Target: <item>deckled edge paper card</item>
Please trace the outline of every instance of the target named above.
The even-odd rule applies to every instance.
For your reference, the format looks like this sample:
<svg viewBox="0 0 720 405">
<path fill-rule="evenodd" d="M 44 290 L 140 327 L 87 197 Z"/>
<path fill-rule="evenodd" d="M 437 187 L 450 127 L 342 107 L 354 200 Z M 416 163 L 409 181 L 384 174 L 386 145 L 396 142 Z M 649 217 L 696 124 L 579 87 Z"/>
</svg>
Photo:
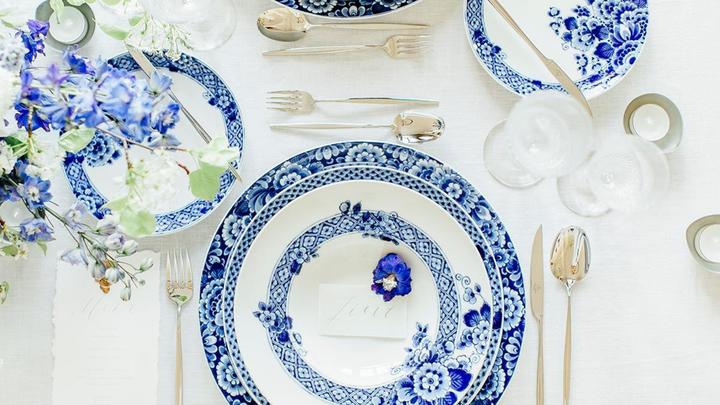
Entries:
<svg viewBox="0 0 720 405">
<path fill-rule="evenodd" d="M 321 335 L 332 336 L 349 336 L 403 339 L 407 337 L 407 304 L 404 299 L 395 299 L 389 302 L 384 302 L 381 297 L 372 292 L 368 286 L 357 285 L 321 284 L 319 288 L 319 331 Z"/>
<path fill-rule="evenodd" d="M 117 286 L 107 294 L 102 293 L 85 268 L 70 265 L 59 261 L 54 306 L 54 318 L 55 332 L 53 346 L 54 362 L 52 400 L 52 405 L 99 405 L 157 404 L 159 344 L 159 254 L 143 250 L 128 260 L 137 265 L 148 256 L 156 263 L 152 269 L 141 275 L 146 285 L 133 289 L 130 301 L 124 303 L 119 296 L 121 287 Z"/>
</svg>

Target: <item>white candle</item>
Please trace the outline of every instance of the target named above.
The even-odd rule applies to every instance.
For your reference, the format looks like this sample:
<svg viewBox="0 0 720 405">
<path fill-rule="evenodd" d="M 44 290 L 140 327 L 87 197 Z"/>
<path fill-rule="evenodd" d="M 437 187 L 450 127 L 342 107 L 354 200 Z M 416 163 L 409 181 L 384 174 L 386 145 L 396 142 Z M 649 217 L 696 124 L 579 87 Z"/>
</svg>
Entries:
<svg viewBox="0 0 720 405">
<path fill-rule="evenodd" d="M 665 109 L 658 105 L 654 104 L 644 104 L 636 109 L 633 113 L 631 119 L 632 128 L 635 134 L 649 141 L 655 141 L 664 137 L 670 131 L 670 118 Z"/>
<path fill-rule="evenodd" d="M 59 18 L 56 12 L 50 16 L 49 23 L 49 34 L 56 40 L 64 44 L 75 44 L 81 41 L 87 33 L 88 25 L 86 18 L 77 8 L 70 6 L 65 6 Z"/>
<path fill-rule="evenodd" d="M 713 224 L 705 227 L 699 232 L 696 238 L 696 247 L 701 257 L 711 262 L 720 263 L 720 224 Z"/>
</svg>

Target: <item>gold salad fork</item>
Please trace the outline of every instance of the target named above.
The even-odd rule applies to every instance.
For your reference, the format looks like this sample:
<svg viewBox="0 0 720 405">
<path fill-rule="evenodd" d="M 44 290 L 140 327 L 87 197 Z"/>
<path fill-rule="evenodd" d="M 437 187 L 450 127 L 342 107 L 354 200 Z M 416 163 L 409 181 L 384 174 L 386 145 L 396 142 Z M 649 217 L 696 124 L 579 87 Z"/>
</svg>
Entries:
<svg viewBox="0 0 720 405">
<path fill-rule="evenodd" d="M 384 44 L 356 45 L 348 45 L 326 46 L 291 48 L 263 52 L 264 56 L 290 56 L 313 55 L 330 55 L 361 51 L 371 49 L 383 49 L 391 58 L 402 58 L 415 56 L 426 50 L 429 44 L 429 35 L 398 35 L 390 37 Z"/>
<path fill-rule="evenodd" d="M 183 405 L 183 360 L 182 355 L 181 312 L 184 305 L 192 298 L 193 292 L 193 277 L 189 254 L 187 249 L 175 250 L 166 254 L 166 270 L 167 276 L 166 287 L 169 298 L 177 306 L 176 319 L 176 363 L 175 386 L 175 405 Z"/>
</svg>

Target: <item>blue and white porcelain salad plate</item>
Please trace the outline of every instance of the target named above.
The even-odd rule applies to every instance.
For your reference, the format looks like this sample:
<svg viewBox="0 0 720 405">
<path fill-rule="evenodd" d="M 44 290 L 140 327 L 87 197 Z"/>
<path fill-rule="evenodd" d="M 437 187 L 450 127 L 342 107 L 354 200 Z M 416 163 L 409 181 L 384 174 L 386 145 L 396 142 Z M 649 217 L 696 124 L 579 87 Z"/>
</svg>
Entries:
<svg viewBox="0 0 720 405">
<path fill-rule="evenodd" d="M 502 0 L 503 5 L 543 53 L 558 63 L 576 83 L 588 99 L 603 93 L 621 81 L 637 62 L 648 35 L 649 15 L 648 0 Z M 520 95 L 526 95 L 539 90 L 563 90 L 529 47 L 511 28 L 487 0 L 465 0 L 465 20 L 470 45 L 481 64 L 496 81 L 508 89 Z"/>
<path fill-rule="evenodd" d="M 525 322 L 525 292 L 518 261 L 512 244 L 503 225 L 485 199 L 466 181 L 454 171 L 435 159 L 415 150 L 403 146 L 374 142 L 343 142 L 320 147 L 300 154 L 279 165 L 257 180 L 235 204 L 214 236 L 205 264 L 202 277 L 199 314 L 202 337 L 209 366 L 219 388 L 230 405 L 263 403 L 262 395 L 250 384 L 252 380 L 246 368 L 236 367 L 234 357 L 239 353 L 234 328 L 225 326 L 234 324 L 234 313 L 227 315 L 223 300 L 234 302 L 234 288 L 228 288 L 227 282 L 237 277 L 238 266 L 231 264 L 239 241 L 261 221 L 254 221 L 268 212 L 265 207 L 285 198 L 295 199 L 285 192 L 316 188 L 313 179 L 319 179 L 316 174 L 341 168 L 347 169 L 347 174 L 361 175 L 356 171 L 377 168 L 385 176 L 403 174 L 405 179 L 412 179 L 424 193 L 451 199 L 457 204 L 453 218 L 486 241 L 490 249 L 483 258 L 492 262 L 500 278 L 501 310 L 493 318 L 494 337 L 500 341 L 492 346 L 483 363 L 488 375 L 472 382 L 466 389 L 469 394 L 457 400 L 469 402 L 475 392 L 474 404 L 494 404 L 499 400 L 514 373 L 522 341 Z M 405 389 L 403 399 L 417 402 L 424 394 Z M 470 235 L 471 239 L 478 240 L 476 235 Z M 259 322 L 253 315 L 252 321 Z"/>
<path fill-rule="evenodd" d="M 398 11 L 420 2 L 422 0 L 273 0 L 273 1 L 298 11 L 317 16 L 348 19 L 367 18 L 377 16 L 384 15 Z"/>
<path fill-rule="evenodd" d="M 337 404 L 394 403 L 421 395 L 442 399 L 449 404 L 469 403 L 471 391 L 490 370 L 488 359 L 496 354 L 502 323 L 500 312 L 502 303 L 501 281 L 486 241 L 479 247 L 446 211 L 463 212 L 452 199 L 438 192 L 425 197 L 413 188 L 423 186 L 420 180 L 392 169 L 356 166 L 325 171 L 312 175 L 287 190 L 267 205 L 237 244 L 237 252 L 231 255 L 224 299 L 226 337 L 230 341 L 231 357 L 239 370 L 247 370 L 246 387 L 259 403 Z M 393 299 L 407 305 L 407 318 L 398 320 L 407 326 L 400 339 L 372 339 L 362 336 L 328 336 L 321 333 L 317 315 L 324 304 L 317 294 L 322 285 L 359 286 L 360 292 L 349 298 L 374 305 L 383 299 L 371 291 L 372 270 L 379 258 L 394 252 L 406 259 L 412 270 L 412 292 L 405 297 Z M 426 377 L 424 373 L 439 377 L 438 385 L 421 392 L 406 388 Z M 429 359 L 418 361 L 427 350 L 432 353 Z M 308 228 L 308 220 L 325 217 Z M 440 237 L 432 240 L 424 230 Z M 479 230 L 475 229 L 476 239 L 481 239 Z M 472 221 L 465 219 L 466 226 L 472 227 Z"/>
<path fill-rule="evenodd" d="M 225 136 L 231 146 L 237 146 L 242 153 L 243 141 L 243 125 L 237 103 L 229 88 L 212 69 L 194 57 L 184 54 L 175 61 L 160 55 L 147 55 L 154 66 L 171 77 L 173 81 L 172 89 L 208 132 L 216 136 Z M 89 145 L 76 154 L 68 154 L 64 162 L 64 170 L 75 196 L 86 204 L 96 217 L 101 218 L 108 212 L 102 206 L 122 193 L 125 187 L 120 180 L 125 177 L 120 174 L 126 171 L 123 148 L 119 141 L 98 132 Z M 163 180 L 173 183 L 174 195 L 165 197 L 149 210 L 155 214 L 157 222 L 155 234 L 167 234 L 187 228 L 208 215 L 220 204 L 236 180 L 229 171 L 222 175 L 220 191 L 212 201 L 197 200 L 190 192 L 187 177 L 180 173 L 176 176 L 163 175 Z M 182 118 L 173 132 L 185 146 L 202 146 L 203 141 L 186 119 Z M 126 53 L 110 59 L 109 63 L 116 67 L 137 72 L 138 77 L 143 77 L 136 62 Z M 197 164 L 190 157 L 180 154 L 174 157 L 192 170 Z M 141 158 L 148 157 L 148 152 L 130 145 L 130 153 Z"/>
</svg>

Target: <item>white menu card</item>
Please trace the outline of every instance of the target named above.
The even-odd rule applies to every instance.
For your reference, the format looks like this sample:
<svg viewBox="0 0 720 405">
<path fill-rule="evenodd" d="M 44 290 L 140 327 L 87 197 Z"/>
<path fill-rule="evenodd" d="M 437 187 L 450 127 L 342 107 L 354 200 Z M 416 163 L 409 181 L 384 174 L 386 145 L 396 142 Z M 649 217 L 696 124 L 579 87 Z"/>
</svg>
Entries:
<svg viewBox="0 0 720 405">
<path fill-rule="evenodd" d="M 54 306 L 55 335 L 53 345 L 54 361 L 52 405 L 98 405 L 157 404 L 159 337 L 159 255 L 148 250 L 137 254 L 128 261 L 137 265 L 146 257 L 152 257 L 155 264 L 153 268 L 140 276 L 146 283 L 143 287 L 133 288 L 130 302 L 120 301 L 120 286 L 114 286 L 108 294 L 103 294 L 86 269 L 59 261 Z"/>
</svg>

